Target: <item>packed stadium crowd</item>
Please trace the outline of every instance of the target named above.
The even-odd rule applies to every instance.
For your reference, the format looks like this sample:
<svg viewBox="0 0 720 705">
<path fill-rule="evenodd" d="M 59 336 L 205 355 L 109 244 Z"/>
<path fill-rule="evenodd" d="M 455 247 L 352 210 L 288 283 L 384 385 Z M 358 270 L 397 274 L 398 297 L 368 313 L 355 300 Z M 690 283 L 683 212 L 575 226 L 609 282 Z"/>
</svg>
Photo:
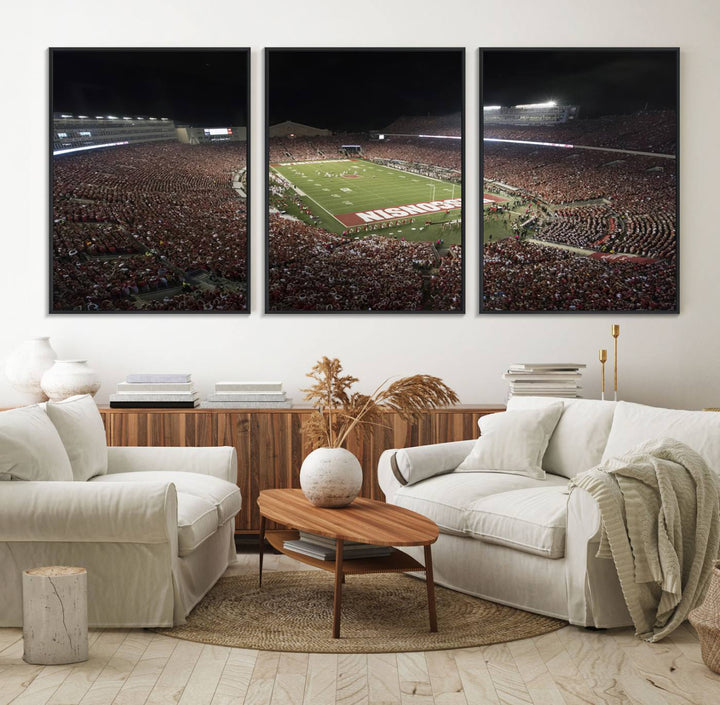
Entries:
<svg viewBox="0 0 720 705">
<path fill-rule="evenodd" d="M 273 137 L 269 139 L 269 159 L 271 164 L 293 161 L 304 161 L 345 158 L 339 149 L 343 143 L 357 145 L 362 148 L 362 156 L 366 159 L 392 159 L 432 165 L 457 170 L 461 170 L 462 158 L 461 142 L 457 140 L 437 140 L 430 138 L 412 138 L 402 137 L 385 140 L 372 140 L 362 135 L 343 135 L 329 137 L 325 136 L 309 137 Z"/>
<path fill-rule="evenodd" d="M 421 310 L 424 304 L 423 273 L 438 264 L 438 255 L 432 243 L 414 242 L 374 235 L 356 238 L 333 235 L 293 219 L 271 214 L 269 236 L 269 269 L 268 276 L 269 306 L 271 311 L 314 311 Z"/>
<path fill-rule="evenodd" d="M 453 113 L 448 115 L 434 116 L 401 116 L 395 120 L 383 130 L 384 134 L 411 135 L 427 134 L 432 135 L 460 136 L 462 132 L 462 113 Z"/>
<path fill-rule="evenodd" d="M 630 115 L 615 115 L 592 119 L 581 119 L 554 125 L 540 125 L 524 126 L 495 124 L 487 121 L 484 126 L 484 138 L 491 138 L 527 140 L 642 151 L 665 154 L 675 154 L 677 149 L 677 117 L 674 110 L 642 112 Z"/>
<path fill-rule="evenodd" d="M 616 209 L 642 213 L 675 207 L 675 162 L 670 160 L 636 155 L 623 155 L 609 158 L 607 153 L 523 145 L 485 144 L 483 161 L 485 178 L 509 184 L 550 203 L 558 205 L 604 198 Z"/>
<path fill-rule="evenodd" d="M 462 310 L 462 296 L 463 266 L 462 247 L 458 245 L 452 245 L 449 249 L 449 254 L 441 259 L 438 271 L 431 276 L 430 293 L 431 309 L 439 311 L 453 311 Z"/>
<path fill-rule="evenodd" d="M 507 238 L 501 241 L 485 244 L 483 259 L 483 306 L 484 310 L 539 311 L 570 310 L 574 311 L 673 310 L 676 300 L 676 285 L 675 268 L 672 263 L 663 260 L 647 263 L 630 261 L 598 259 L 511 238 Z"/>
<path fill-rule="evenodd" d="M 646 257 L 674 260 L 676 247 L 675 163 L 637 155 L 623 155 L 622 159 L 607 160 L 607 156 L 596 152 L 578 152 L 564 149 L 544 148 L 515 145 L 486 145 L 484 162 L 486 178 L 513 185 L 521 190 L 514 193 L 535 202 L 542 212 L 533 234 L 537 239 L 605 252 L 621 252 Z M 553 211 L 546 204 L 567 204 Z"/>
<path fill-rule="evenodd" d="M 544 218 L 540 223 L 534 236 L 538 239 L 550 242 L 561 243 L 581 248 L 596 249 L 611 230 L 612 216 L 609 210 L 605 205 L 586 208 L 560 209 L 554 212 L 551 217 Z"/>
<path fill-rule="evenodd" d="M 53 167 L 53 310 L 123 310 L 152 309 L 169 310 L 244 309 L 246 305 L 247 255 L 247 206 L 232 188 L 233 177 L 246 166 L 245 146 L 241 143 L 193 146 L 172 142 L 137 145 L 55 157 Z M 204 274 L 202 287 L 191 278 Z M 156 293 L 168 288 L 165 297 Z"/>
</svg>

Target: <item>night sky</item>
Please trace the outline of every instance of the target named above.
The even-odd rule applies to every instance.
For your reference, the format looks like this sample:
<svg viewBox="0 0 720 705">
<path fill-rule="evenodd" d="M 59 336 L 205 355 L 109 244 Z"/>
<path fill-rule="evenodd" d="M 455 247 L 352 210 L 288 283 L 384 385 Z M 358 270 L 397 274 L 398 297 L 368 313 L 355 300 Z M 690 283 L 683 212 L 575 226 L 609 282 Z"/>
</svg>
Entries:
<svg viewBox="0 0 720 705">
<path fill-rule="evenodd" d="M 52 112 L 94 116 L 99 115 L 165 117 L 174 120 L 177 124 L 209 127 L 246 126 L 248 52 L 244 50 L 226 50 L 68 49 L 51 50 L 52 80 Z"/>
<path fill-rule="evenodd" d="M 505 106 L 554 100 L 560 104 L 580 105 L 580 118 L 589 118 L 612 114 L 626 114 L 642 110 L 677 109 L 677 86 L 676 53 L 672 51 L 642 50 L 522 50 L 483 51 L 483 101 L 485 105 L 500 105 Z"/>
<path fill-rule="evenodd" d="M 268 118 L 271 125 L 287 120 L 291 120 L 316 127 L 346 132 L 380 130 L 400 116 L 444 115 L 461 111 L 463 98 L 463 55 L 461 50 L 283 50 L 267 51 L 268 91 Z"/>
</svg>

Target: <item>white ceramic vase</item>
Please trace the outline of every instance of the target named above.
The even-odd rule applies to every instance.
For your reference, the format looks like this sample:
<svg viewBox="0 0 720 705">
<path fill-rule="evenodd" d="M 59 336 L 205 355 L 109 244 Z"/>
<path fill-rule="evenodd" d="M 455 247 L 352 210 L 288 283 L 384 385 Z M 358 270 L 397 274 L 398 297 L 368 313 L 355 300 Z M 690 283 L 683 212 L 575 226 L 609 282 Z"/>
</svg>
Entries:
<svg viewBox="0 0 720 705">
<path fill-rule="evenodd" d="M 53 366 L 43 374 L 41 382 L 42 389 L 51 401 L 59 401 L 75 395 L 88 394 L 94 396 L 102 384 L 95 370 L 89 367 L 86 360 L 56 360 Z"/>
<path fill-rule="evenodd" d="M 361 488 L 363 479 L 362 468 L 357 458 L 349 451 L 343 448 L 320 448 L 311 452 L 303 461 L 300 472 L 300 485 L 305 495 L 311 504 L 320 507 L 342 507 L 351 503 L 358 494 Z"/>
<path fill-rule="evenodd" d="M 49 337 L 35 337 L 25 341 L 7 358 L 5 366 L 5 373 L 13 388 L 32 397 L 33 402 L 47 401 L 47 397 L 41 387 L 41 380 L 44 373 L 52 367 L 57 355 L 49 343 Z"/>
</svg>

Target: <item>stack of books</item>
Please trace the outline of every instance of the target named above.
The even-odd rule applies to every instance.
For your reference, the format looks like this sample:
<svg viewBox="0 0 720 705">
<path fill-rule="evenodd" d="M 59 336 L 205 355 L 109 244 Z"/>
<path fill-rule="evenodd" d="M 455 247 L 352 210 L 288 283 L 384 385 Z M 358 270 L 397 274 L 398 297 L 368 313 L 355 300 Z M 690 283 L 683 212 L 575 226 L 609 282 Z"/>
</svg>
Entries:
<svg viewBox="0 0 720 705">
<path fill-rule="evenodd" d="M 336 554 L 336 540 L 300 530 L 298 539 L 284 541 L 283 545 L 285 549 L 321 560 L 335 560 Z M 343 541 L 343 560 L 366 558 L 384 557 L 390 555 L 393 550 L 390 546 L 380 546 L 352 541 Z"/>
<path fill-rule="evenodd" d="M 285 393 L 282 389 L 282 382 L 216 382 L 214 393 L 209 396 L 207 400 L 201 403 L 201 408 L 288 408 L 292 406 L 292 401 L 286 397 Z"/>
<path fill-rule="evenodd" d="M 522 363 L 511 365 L 502 377 L 509 382 L 509 398 L 516 396 L 547 396 L 567 398 L 575 398 L 580 396 L 581 369 L 587 366 L 581 363 Z"/>
<path fill-rule="evenodd" d="M 117 384 L 117 393 L 110 395 L 110 408 L 193 408 L 199 405 L 199 395 L 193 384 L 189 373 L 139 373 L 128 375 L 125 382 Z"/>
</svg>

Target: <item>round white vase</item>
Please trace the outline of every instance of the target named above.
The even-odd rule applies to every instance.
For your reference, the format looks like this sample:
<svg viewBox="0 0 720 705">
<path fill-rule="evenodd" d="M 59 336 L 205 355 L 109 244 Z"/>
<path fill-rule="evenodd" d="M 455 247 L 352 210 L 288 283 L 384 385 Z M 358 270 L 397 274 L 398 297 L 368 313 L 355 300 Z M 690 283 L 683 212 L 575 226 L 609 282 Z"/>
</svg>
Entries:
<svg viewBox="0 0 720 705">
<path fill-rule="evenodd" d="M 53 366 L 43 374 L 41 382 L 42 389 L 51 401 L 59 401 L 75 395 L 89 394 L 94 396 L 102 384 L 96 371 L 89 367 L 86 360 L 56 360 Z"/>
<path fill-rule="evenodd" d="M 25 341 L 7 358 L 5 366 L 5 373 L 13 388 L 32 397 L 32 401 L 37 402 L 47 401 L 47 397 L 41 387 L 41 380 L 44 373 L 52 367 L 57 355 L 49 343 L 49 337 L 35 337 Z"/>
<path fill-rule="evenodd" d="M 309 502 L 317 507 L 342 507 L 351 503 L 357 496 L 361 488 L 363 479 L 362 468 L 357 458 L 349 451 L 343 448 L 318 448 L 310 453 L 303 461 L 300 472 L 300 485 Z"/>
</svg>

